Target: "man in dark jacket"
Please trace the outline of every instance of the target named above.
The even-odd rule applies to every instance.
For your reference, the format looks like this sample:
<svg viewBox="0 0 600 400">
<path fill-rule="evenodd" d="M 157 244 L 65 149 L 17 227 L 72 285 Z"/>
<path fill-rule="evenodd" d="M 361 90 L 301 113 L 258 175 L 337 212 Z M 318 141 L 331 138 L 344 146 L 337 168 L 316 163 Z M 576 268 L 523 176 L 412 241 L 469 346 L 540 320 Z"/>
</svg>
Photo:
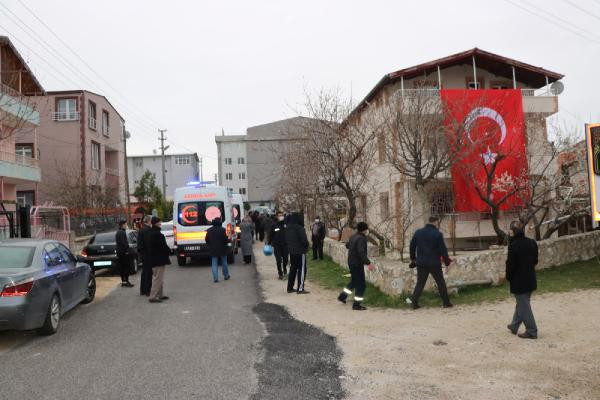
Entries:
<svg viewBox="0 0 600 400">
<path fill-rule="evenodd" d="M 230 279 L 227 262 L 228 244 L 229 239 L 224 228 L 222 227 L 221 218 L 215 218 L 212 222 L 212 227 L 208 229 L 205 240 L 209 247 L 209 251 L 212 261 L 212 273 L 214 283 L 218 282 L 218 261 L 221 261 L 223 275 L 225 280 Z"/>
<path fill-rule="evenodd" d="M 126 233 L 127 223 L 124 219 L 119 222 L 119 228 L 116 234 L 116 251 L 120 269 L 121 279 L 122 279 L 121 286 L 124 287 L 133 287 L 134 285 L 129 282 L 130 264 L 130 253 L 129 244 Z"/>
<path fill-rule="evenodd" d="M 510 292 L 515 296 L 516 302 L 516 306 L 512 322 L 507 327 L 514 334 L 516 335 L 520 326 L 523 322 L 527 331 L 517 336 L 527 339 L 537 339 L 537 327 L 530 303 L 531 293 L 537 289 L 537 284 L 535 266 L 538 262 L 538 247 L 535 240 L 525 237 L 523 224 L 518 221 L 512 221 L 509 232 L 511 237 L 508 249 L 506 264 L 506 277 L 510 284 Z"/>
<path fill-rule="evenodd" d="M 288 252 L 285 235 L 286 229 L 286 225 L 284 221 L 284 216 L 282 212 L 277 212 L 277 222 L 272 227 L 268 235 L 268 243 L 274 247 L 274 254 L 276 261 L 278 274 L 280 281 L 287 274 Z"/>
<path fill-rule="evenodd" d="M 146 234 L 147 258 L 151 267 L 153 272 L 149 302 L 154 303 L 159 303 L 169 298 L 163 294 L 164 290 L 164 280 L 165 266 L 171 264 L 170 257 L 170 249 L 167 244 L 164 236 L 161 231 L 161 220 L 157 217 L 151 217 L 151 223 L 152 227 Z"/>
<path fill-rule="evenodd" d="M 321 221 L 319 216 L 317 216 L 311 228 L 312 249 L 313 255 L 313 261 L 318 259 L 323 260 L 323 250 L 324 240 L 326 236 L 325 227 Z"/>
<path fill-rule="evenodd" d="M 453 306 L 450 302 L 441 266 L 441 258 L 447 267 L 451 263 L 442 234 L 439 230 L 440 224 L 440 219 L 433 215 L 426 226 L 416 231 L 410 243 L 410 255 L 411 263 L 416 263 L 417 271 L 417 282 L 411 300 L 413 309 L 419 308 L 418 302 L 429 275 L 432 275 L 436 283 L 443 302 L 443 307 L 448 308 Z"/>
<path fill-rule="evenodd" d="M 149 262 L 146 262 L 147 257 L 147 235 L 151 227 L 151 215 L 146 215 L 143 219 L 137 235 L 137 249 L 142 262 L 142 270 L 140 284 L 140 295 L 150 296 L 152 281 L 152 268 Z"/>
<path fill-rule="evenodd" d="M 275 221 L 273 220 L 273 216 L 269 215 L 265 215 L 262 222 L 263 226 L 265 243 L 269 243 L 269 235 L 270 235 L 274 225 L 275 225 Z"/>
<path fill-rule="evenodd" d="M 294 284 L 297 276 L 298 281 L 297 294 L 304 294 L 309 293 L 305 290 L 304 285 L 306 274 L 306 254 L 309 245 L 306 233 L 301 223 L 301 213 L 292 213 L 289 220 L 289 223 L 286 228 L 285 235 L 287 247 L 290 255 L 290 271 L 288 277 L 287 293 L 294 293 Z"/>
<path fill-rule="evenodd" d="M 368 225 L 362 221 L 357 224 L 357 232 L 351 237 L 346 245 L 348 252 L 348 263 L 351 275 L 351 281 L 338 296 L 338 300 L 345 303 L 348 296 L 354 288 L 355 292 L 353 306 L 353 310 L 366 310 L 366 308 L 360 304 L 364 299 L 364 294 L 366 287 L 366 282 L 365 278 L 364 265 L 368 265 L 369 270 L 373 270 L 374 267 L 368 257 L 367 250 L 367 245 Z"/>
</svg>

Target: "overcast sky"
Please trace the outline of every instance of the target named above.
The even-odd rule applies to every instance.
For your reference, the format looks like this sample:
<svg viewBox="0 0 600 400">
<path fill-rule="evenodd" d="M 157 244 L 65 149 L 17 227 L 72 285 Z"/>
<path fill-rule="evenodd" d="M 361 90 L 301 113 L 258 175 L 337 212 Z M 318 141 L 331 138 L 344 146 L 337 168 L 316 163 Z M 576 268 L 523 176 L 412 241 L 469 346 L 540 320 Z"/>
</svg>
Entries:
<svg viewBox="0 0 600 400">
<path fill-rule="evenodd" d="M 0 0 L 0 31 L 11 38 L 46 90 L 87 89 L 106 95 L 124 117 L 132 137 L 128 145 L 129 154 L 149 154 L 159 146 L 157 128 L 166 128 L 171 152 L 197 151 L 205 162 L 204 177 L 211 177 L 217 170 L 215 136 L 223 129 L 227 134 L 242 133 L 249 127 L 293 116 L 303 98 L 304 90 L 335 87 L 348 91 L 360 101 L 384 74 L 475 47 L 564 74 L 565 91 L 559 99 L 560 117 L 572 126 L 582 127 L 584 122 L 600 121 L 600 0 L 394 1 L 312 1 L 247 1 L 105 0 L 101 1 L 31 0 Z M 39 35 L 53 48 L 48 53 Z M 18 27 L 26 23 L 29 35 Z M 73 48 L 76 57 L 60 40 Z M 38 21 L 23 4 L 44 22 Z M 54 37 L 45 24 L 61 39 Z M 81 60 L 93 68 L 93 73 Z"/>
</svg>

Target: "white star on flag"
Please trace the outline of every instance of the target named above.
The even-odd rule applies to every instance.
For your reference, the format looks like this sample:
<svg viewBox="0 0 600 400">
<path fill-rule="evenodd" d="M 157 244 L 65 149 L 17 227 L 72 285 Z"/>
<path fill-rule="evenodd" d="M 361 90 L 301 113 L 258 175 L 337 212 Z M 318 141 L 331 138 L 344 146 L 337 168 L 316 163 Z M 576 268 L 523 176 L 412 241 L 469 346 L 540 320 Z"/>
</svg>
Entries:
<svg viewBox="0 0 600 400">
<path fill-rule="evenodd" d="M 498 154 L 491 151 L 489 145 L 486 153 L 481 154 L 482 157 L 486 166 L 494 163 Z"/>
</svg>

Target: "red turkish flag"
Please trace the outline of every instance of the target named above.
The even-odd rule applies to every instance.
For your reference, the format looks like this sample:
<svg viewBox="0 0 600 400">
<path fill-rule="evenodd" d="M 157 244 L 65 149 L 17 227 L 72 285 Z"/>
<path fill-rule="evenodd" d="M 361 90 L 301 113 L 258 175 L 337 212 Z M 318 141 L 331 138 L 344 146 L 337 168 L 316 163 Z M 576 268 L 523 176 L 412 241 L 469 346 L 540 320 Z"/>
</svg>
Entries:
<svg viewBox="0 0 600 400">
<path fill-rule="evenodd" d="M 462 134 L 462 145 L 458 160 L 450 170 L 454 182 L 455 212 L 490 211 L 490 206 L 483 201 L 478 194 L 477 189 L 485 196 L 488 184 L 487 171 L 493 171 L 492 189 L 492 202 L 497 203 L 502 199 L 507 198 L 500 206 L 501 210 L 515 209 L 523 205 L 523 194 L 521 190 L 527 180 L 528 163 L 526 154 L 522 97 L 521 90 L 472 90 L 450 89 L 441 91 L 441 97 L 447 109 L 446 125 L 451 133 L 451 140 Z"/>
</svg>

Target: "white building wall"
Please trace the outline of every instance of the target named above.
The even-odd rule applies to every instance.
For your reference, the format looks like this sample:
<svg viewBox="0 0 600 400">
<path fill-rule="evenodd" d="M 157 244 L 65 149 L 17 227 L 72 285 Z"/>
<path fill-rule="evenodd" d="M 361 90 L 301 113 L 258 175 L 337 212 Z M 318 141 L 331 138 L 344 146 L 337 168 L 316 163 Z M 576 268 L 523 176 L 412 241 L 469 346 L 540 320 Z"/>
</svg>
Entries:
<svg viewBox="0 0 600 400">
<path fill-rule="evenodd" d="M 234 141 L 227 140 L 221 142 L 220 137 L 216 137 L 218 149 L 219 167 L 218 176 L 219 174 L 219 185 L 230 188 L 234 193 L 238 193 L 242 195 L 244 201 L 248 201 L 248 180 L 246 143 L 244 139 L 238 139 Z M 229 159 L 232 160 L 230 164 L 225 161 Z"/>
</svg>

